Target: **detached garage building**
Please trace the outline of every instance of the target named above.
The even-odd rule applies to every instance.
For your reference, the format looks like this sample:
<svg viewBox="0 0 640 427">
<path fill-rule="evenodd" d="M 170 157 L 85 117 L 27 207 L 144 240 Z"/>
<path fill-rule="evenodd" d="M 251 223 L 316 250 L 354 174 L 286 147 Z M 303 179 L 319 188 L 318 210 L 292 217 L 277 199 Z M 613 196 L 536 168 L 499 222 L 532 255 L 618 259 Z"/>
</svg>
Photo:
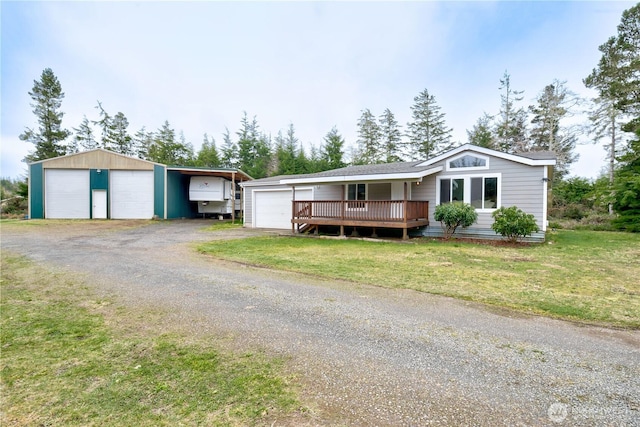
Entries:
<svg viewBox="0 0 640 427">
<path fill-rule="evenodd" d="M 130 157 L 102 149 L 96 149 L 90 151 L 29 163 L 29 218 L 68 219 L 149 219 L 155 217 L 165 219 L 197 217 L 198 213 L 197 204 L 189 199 L 189 183 L 192 176 L 223 178 L 233 183 L 246 181 L 252 179 L 238 169 L 216 169 L 173 167 Z"/>
</svg>

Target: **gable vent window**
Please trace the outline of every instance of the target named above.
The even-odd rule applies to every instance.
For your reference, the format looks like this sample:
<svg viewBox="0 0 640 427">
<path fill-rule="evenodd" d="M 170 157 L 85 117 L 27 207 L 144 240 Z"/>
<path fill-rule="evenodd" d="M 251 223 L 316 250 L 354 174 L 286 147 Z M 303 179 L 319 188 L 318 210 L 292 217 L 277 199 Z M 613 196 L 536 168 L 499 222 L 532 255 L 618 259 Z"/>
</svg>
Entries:
<svg viewBox="0 0 640 427">
<path fill-rule="evenodd" d="M 489 169 L 489 159 L 483 156 L 479 156 L 468 154 L 458 157 L 453 159 L 447 162 L 447 170 L 474 170 Z"/>
</svg>

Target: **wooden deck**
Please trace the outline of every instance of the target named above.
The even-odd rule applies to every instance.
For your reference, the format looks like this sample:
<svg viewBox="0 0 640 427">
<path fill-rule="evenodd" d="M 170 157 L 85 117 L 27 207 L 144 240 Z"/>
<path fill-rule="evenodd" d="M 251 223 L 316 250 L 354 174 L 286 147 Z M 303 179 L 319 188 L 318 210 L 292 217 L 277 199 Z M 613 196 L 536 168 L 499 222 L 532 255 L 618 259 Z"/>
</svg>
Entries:
<svg viewBox="0 0 640 427">
<path fill-rule="evenodd" d="M 394 228 L 403 229 L 403 238 L 407 239 L 407 229 L 428 225 L 428 201 L 405 201 L 401 200 L 393 201 L 298 201 L 292 201 L 292 232 L 299 232 L 304 227 L 316 227 L 323 225 L 340 226 L 341 235 L 344 235 L 344 226 L 357 227 L 367 227 L 374 228 Z"/>
</svg>

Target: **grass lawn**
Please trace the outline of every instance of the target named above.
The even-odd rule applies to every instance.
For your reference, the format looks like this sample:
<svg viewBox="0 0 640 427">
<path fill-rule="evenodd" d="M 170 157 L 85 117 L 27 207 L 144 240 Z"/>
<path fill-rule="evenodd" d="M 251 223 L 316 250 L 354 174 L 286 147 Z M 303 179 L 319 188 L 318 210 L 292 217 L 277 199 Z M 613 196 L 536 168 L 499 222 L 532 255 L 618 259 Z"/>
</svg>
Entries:
<svg viewBox="0 0 640 427">
<path fill-rule="evenodd" d="M 2 396 L 0 425 L 130 426 L 193 425 L 227 426 L 265 424 L 298 413 L 299 403 L 288 378 L 282 374 L 282 361 L 269 358 L 259 353 L 236 354 L 214 347 L 211 337 L 186 340 L 176 332 L 158 335 L 153 329 L 153 313 L 134 311 L 105 300 L 98 300 L 82 282 L 68 274 L 45 269 L 19 257 L 2 252 L 0 335 L 2 345 L 0 363 L 0 389 Z"/>
<path fill-rule="evenodd" d="M 199 246 L 200 251 L 224 259 L 277 269 L 299 272 L 332 279 L 340 279 L 392 288 L 406 288 L 565 319 L 636 329 L 640 327 L 640 234 L 563 230 L 549 234 L 547 243 L 521 247 L 423 239 L 415 239 L 407 243 L 285 237 L 263 237 L 216 242 Z"/>
</svg>

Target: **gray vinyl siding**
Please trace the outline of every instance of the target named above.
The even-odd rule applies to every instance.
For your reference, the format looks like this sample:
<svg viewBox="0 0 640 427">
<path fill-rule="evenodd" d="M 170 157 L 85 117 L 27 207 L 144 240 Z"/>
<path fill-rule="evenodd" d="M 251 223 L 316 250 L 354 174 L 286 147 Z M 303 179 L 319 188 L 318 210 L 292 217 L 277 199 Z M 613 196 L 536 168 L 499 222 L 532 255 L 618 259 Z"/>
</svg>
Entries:
<svg viewBox="0 0 640 427">
<path fill-rule="evenodd" d="M 391 200 L 391 183 L 372 183 L 368 185 L 368 193 L 367 200 Z"/>
<path fill-rule="evenodd" d="M 314 190 L 314 200 L 321 200 L 326 201 L 337 200 L 341 200 L 342 195 L 342 191 L 343 185 L 319 185 Z"/>
<path fill-rule="evenodd" d="M 425 177 L 420 185 L 412 184 L 412 200 L 424 200 L 429 201 L 429 217 L 431 224 L 425 232 L 430 234 L 440 228 L 440 223 L 434 220 L 434 212 L 438 202 L 436 198 L 438 177 L 457 176 L 471 176 L 500 174 L 500 205 L 505 207 L 516 206 L 527 213 L 534 215 L 538 227 L 542 230 L 546 222 L 543 212 L 544 198 L 545 197 L 543 179 L 545 166 L 529 166 L 503 159 L 490 157 L 490 168 L 485 170 L 475 170 L 466 172 L 460 171 L 447 171 L 444 161 L 433 166 L 444 166 L 443 171 L 437 174 Z M 493 219 L 490 212 L 478 212 L 478 222 L 468 229 L 459 234 L 495 234 L 491 229 Z"/>
</svg>

